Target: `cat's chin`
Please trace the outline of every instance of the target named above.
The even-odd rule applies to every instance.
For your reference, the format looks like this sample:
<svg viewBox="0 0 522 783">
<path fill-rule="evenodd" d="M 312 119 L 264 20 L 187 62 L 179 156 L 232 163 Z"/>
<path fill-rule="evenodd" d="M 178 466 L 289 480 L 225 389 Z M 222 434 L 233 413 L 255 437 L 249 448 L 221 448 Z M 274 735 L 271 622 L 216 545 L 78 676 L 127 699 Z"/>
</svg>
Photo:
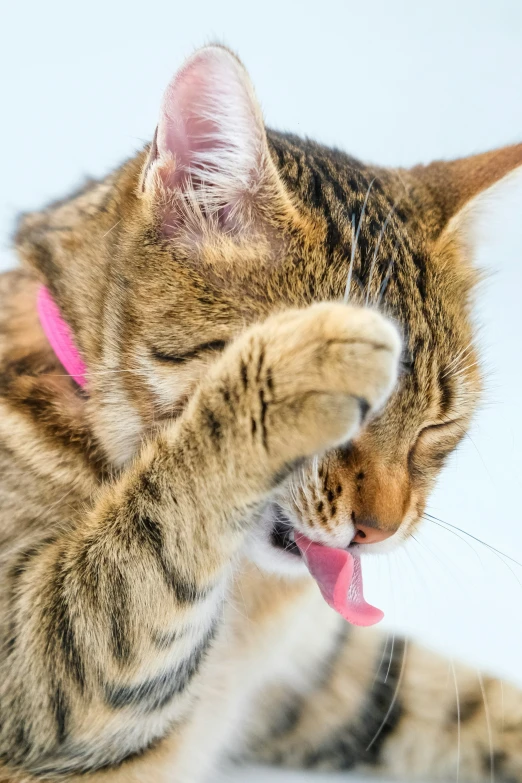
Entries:
<svg viewBox="0 0 522 783">
<path fill-rule="evenodd" d="M 308 573 L 297 546 L 293 539 L 293 533 L 291 525 L 281 512 L 276 504 L 270 504 L 263 512 L 247 538 L 244 553 L 245 557 L 266 572 L 297 578 L 304 576 Z"/>
</svg>

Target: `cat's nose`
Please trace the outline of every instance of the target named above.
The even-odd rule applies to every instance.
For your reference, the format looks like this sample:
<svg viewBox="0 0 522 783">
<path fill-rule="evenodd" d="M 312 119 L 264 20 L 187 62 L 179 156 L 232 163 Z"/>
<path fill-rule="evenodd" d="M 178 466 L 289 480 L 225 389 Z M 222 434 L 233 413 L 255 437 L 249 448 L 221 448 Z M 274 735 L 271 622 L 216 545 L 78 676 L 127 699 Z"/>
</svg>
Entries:
<svg viewBox="0 0 522 783">
<path fill-rule="evenodd" d="M 392 536 L 395 531 L 384 530 L 374 526 L 356 523 L 356 528 L 354 538 L 352 539 L 352 543 L 365 544 L 374 544 L 382 542 Z"/>
</svg>

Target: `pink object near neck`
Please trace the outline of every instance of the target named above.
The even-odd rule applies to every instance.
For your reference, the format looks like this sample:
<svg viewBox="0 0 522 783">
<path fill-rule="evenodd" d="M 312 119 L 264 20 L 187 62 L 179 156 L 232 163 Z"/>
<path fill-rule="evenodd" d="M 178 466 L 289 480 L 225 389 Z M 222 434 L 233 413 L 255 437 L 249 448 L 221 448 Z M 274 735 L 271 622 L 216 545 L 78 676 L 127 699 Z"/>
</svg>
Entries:
<svg viewBox="0 0 522 783">
<path fill-rule="evenodd" d="M 61 315 L 59 310 L 48 289 L 43 285 L 38 291 L 37 302 L 37 309 L 41 325 L 46 336 L 58 359 L 70 376 L 83 388 L 86 384 L 86 367 L 74 342 L 70 328 Z"/>
</svg>

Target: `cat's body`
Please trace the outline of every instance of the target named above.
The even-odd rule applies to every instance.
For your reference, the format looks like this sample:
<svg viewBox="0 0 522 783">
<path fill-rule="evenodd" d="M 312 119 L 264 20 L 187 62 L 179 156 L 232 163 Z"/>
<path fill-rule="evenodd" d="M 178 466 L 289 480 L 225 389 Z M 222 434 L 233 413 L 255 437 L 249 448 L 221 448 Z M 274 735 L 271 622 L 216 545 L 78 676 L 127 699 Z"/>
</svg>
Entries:
<svg viewBox="0 0 522 783">
<path fill-rule="evenodd" d="M 290 528 L 326 545 L 356 551 L 407 535 L 418 521 L 441 462 L 462 436 L 481 390 L 469 318 L 469 295 L 474 279 L 464 233 L 467 204 L 522 162 L 520 147 L 411 172 L 378 170 L 308 142 L 265 132 L 245 73 L 229 52 L 211 47 L 194 57 L 170 86 L 154 143 L 104 181 L 23 220 L 16 239 L 20 255 L 36 271 L 12 272 L 0 278 L 0 625 L 2 640 L 0 699 L 1 781 L 64 779 L 156 783 L 203 783 L 225 755 L 305 767 L 368 768 L 402 776 L 480 780 L 522 780 L 522 694 L 460 667 L 448 676 L 448 663 L 410 644 L 348 625 L 328 607 L 291 548 Z M 37 318 L 36 299 L 40 281 L 47 284 L 70 326 L 89 370 L 84 391 L 62 369 Z M 397 330 L 376 308 L 398 320 L 406 348 L 397 388 L 400 342 Z M 351 301 L 371 309 L 336 304 L 346 290 Z"/>
</svg>

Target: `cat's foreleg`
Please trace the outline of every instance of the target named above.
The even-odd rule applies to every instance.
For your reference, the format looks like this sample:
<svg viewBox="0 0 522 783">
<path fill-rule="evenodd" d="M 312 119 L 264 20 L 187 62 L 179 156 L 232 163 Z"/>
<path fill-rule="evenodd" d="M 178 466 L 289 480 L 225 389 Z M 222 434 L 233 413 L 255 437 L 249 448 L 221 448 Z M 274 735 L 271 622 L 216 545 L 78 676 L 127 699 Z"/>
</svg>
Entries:
<svg viewBox="0 0 522 783">
<path fill-rule="evenodd" d="M 251 520 L 251 514 L 302 459 L 348 440 L 360 426 L 366 414 L 384 401 L 396 378 L 400 341 L 394 328 L 376 313 L 331 304 L 284 312 L 247 331 L 214 364 L 179 421 L 172 424 L 147 445 L 120 479 L 102 489 L 92 508 L 63 533 L 29 551 L 13 568 L 13 632 L 0 693 L 2 709 L 1 752 L 6 764 L 40 775 L 71 774 L 117 763 L 144 748 L 168 730 L 168 725 L 190 720 L 193 688 L 219 628 L 227 583 Z"/>
</svg>

